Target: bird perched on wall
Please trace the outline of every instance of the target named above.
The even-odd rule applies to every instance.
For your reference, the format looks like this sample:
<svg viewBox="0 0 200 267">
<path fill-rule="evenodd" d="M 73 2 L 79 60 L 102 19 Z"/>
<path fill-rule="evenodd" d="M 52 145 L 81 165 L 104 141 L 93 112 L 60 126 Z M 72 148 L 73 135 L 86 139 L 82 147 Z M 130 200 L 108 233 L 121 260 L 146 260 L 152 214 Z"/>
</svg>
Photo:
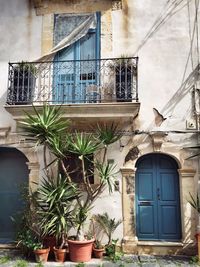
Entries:
<svg viewBox="0 0 200 267">
<path fill-rule="evenodd" d="M 155 108 L 153 108 L 153 110 L 155 117 L 155 125 L 159 127 L 167 118 L 166 118 Z"/>
</svg>

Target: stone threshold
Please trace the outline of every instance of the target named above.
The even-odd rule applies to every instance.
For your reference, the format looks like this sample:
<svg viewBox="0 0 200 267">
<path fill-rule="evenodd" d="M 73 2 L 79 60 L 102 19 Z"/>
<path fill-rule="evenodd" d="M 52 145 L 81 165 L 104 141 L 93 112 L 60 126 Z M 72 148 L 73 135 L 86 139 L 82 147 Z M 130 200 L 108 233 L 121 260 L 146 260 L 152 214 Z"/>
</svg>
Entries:
<svg viewBox="0 0 200 267">
<path fill-rule="evenodd" d="M 168 246 L 171 247 L 183 247 L 183 243 L 181 242 L 175 242 L 159 241 L 138 241 L 137 244 L 137 246 L 153 246 L 168 247 Z"/>
</svg>

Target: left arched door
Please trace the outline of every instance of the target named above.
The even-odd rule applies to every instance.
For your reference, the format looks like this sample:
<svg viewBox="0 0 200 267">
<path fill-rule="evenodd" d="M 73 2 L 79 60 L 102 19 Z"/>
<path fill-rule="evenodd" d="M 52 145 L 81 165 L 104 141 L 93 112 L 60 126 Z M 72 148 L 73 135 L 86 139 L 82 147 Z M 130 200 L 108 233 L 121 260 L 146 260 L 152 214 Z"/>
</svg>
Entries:
<svg viewBox="0 0 200 267">
<path fill-rule="evenodd" d="M 28 178 L 29 172 L 28 167 L 26 163 L 28 161 L 24 154 L 18 150 L 14 148 L 0 148 L 0 208 L 0 243 L 9 243 L 15 240 L 16 230 L 16 225 L 12 222 L 11 217 L 14 217 L 22 208 L 23 204 L 20 193 L 21 193 L 21 187 L 28 184 Z"/>
</svg>

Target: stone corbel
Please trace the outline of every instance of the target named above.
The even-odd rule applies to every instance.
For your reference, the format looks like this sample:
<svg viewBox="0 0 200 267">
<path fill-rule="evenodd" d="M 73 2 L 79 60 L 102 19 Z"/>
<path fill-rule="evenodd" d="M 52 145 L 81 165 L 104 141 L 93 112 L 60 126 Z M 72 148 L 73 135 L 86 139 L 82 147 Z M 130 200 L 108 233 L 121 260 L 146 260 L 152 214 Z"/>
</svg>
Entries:
<svg viewBox="0 0 200 267">
<path fill-rule="evenodd" d="M 155 132 L 151 134 L 153 149 L 153 151 L 158 152 L 162 151 L 161 150 L 162 145 L 164 141 L 164 139 L 167 135 L 166 133 L 162 132 Z"/>
</svg>

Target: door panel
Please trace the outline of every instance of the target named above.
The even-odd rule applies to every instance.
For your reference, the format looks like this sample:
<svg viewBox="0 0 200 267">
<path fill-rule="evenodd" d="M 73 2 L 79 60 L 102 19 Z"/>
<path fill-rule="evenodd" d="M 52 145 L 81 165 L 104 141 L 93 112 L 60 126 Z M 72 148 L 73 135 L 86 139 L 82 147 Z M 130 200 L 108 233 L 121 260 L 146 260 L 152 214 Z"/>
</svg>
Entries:
<svg viewBox="0 0 200 267">
<path fill-rule="evenodd" d="M 136 183 L 136 229 L 138 238 L 142 240 L 180 240 L 181 236 L 180 207 L 179 192 L 179 181 L 177 169 L 178 167 L 175 161 L 166 155 L 158 154 L 151 154 L 143 157 L 137 162 Z"/>
<path fill-rule="evenodd" d="M 140 205 L 139 208 L 139 226 L 141 235 L 149 235 L 149 237 L 153 235 L 154 235 L 154 230 L 155 232 L 154 225 L 154 207 L 150 205 L 151 206 L 146 206 Z"/>
</svg>

